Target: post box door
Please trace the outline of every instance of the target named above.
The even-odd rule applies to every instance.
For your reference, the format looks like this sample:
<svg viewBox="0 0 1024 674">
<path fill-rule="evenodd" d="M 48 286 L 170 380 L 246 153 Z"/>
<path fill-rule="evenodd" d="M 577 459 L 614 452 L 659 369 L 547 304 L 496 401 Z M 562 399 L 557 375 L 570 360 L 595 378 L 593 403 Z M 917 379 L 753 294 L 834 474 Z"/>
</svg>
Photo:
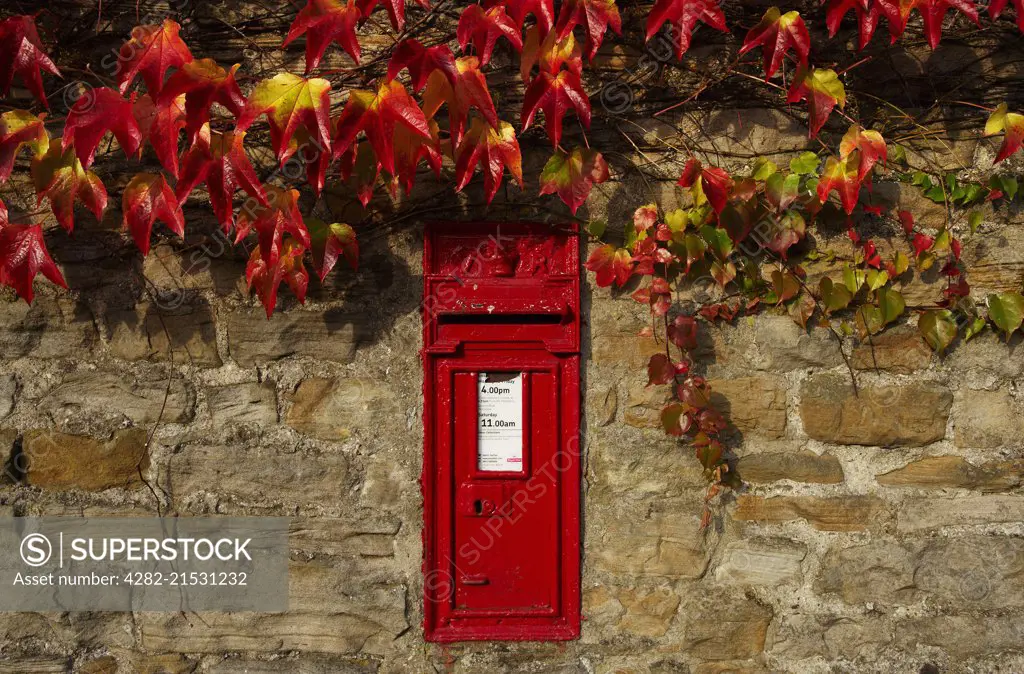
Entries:
<svg viewBox="0 0 1024 674">
<path fill-rule="evenodd" d="M 577 584 L 564 582 L 565 506 L 562 496 L 564 478 L 572 478 L 579 465 L 562 451 L 566 437 L 561 382 L 563 369 L 577 361 L 556 356 L 539 347 L 499 352 L 475 351 L 460 357 L 437 360 L 435 386 L 438 422 L 436 426 L 438 567 L 444 586 L 437 596 L 438 626 L 451 626 L 463 639 L 486 633 L 488 627 L 500 628 L 507 634 L 509 626 L 522 626 L 525 639 L 540 623 L 548 628 L 564 620 L 564 604 L 578 598 Z"/>
</svg>

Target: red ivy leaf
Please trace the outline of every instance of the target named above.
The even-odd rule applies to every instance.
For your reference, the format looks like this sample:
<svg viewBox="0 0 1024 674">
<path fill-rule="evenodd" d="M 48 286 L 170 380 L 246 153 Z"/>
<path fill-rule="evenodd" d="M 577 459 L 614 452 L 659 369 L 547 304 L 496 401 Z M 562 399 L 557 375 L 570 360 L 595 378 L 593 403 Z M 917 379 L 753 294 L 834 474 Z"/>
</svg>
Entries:
<svg viewBox="0 0 1024 674">
<path fill-rule="evenodd" d="M 675 367 L 667 355 L 662 353 L 651 355 L 648 365 L 648 374 L 649 380 L 647 386 L 654 384 L 665 384 L 674 380 L 675 374 Z"/>
<path fill-rule="evenodd" d="M 391 174 L 395 172 L 393 143 L 395 124 L 404 125 L 410 131 L 426 139 L 431 139 L 430 129 L 424 114 L 401 83 L 393 80 L 381 85 L 376 92 L 352 89 L 349 93 L 349 99 L 337 122 L 333 156 L 340 157 L 352 145 L 360 131 L 365 132 L 381 166 Z"/>
<path fill-rule="evenodd" d="M 610 286 L 613 282 L 619 287 L 625 284 L 633 274 L 633 260 L 628 250 L 609 244 L 605 244 L 595 249 L 586 262 L 585 267 L 596 274 L 596 284 L 600 287 Z"/>
<path fill-rule="evenodd" d="M 456 191 L 461 191 L 468 183 L 477 164 L 481 165 L 484 175 L 485 194 L 488 204 L 492 200 L 500 185 L 503 172 L 506 167 L 522 188 L 524 186 L 520 150 L 513 126 L 505 122 L 500 122 L 500 127 L 496 130 L 478 118 L 474 118 L 471 126 L 458 148 L 455 171 L 457 180 Z"/>
<path fill-rule="evenodd" d="M 668 325 L 667 332 L 668 339 L 679 348 L 687 351 L 691 351 L 697 348 L 698 344 L 697 337 L 697 322 L 693 317 L 681 315 L 675 318 L 673 322 Z"/>
<path fill-rule="evenodd" d="M 23 145 L 27 144 L 32 149 L 34 156 L 38 157 L 45 153 L 48 148 L 49 140 L 49 135 L 45 129 L 43 121 L 45 114 L 37 116 L 23 110 L 11 110 L 0 115 L 0 182 L 6 181 L 10 176 L 14 166 L 16 155 Z"/>
<path fill-rule="evenodd" d="M 859 152 L 840 160 L 835 157 L 829 157 L 817 188 L 818 198 L 823 203 L 827 202 L 829 193 L 834 190 L 838 192 L 844 210 L 849 216 L 857 204 L 861 183 L 858 177 Z"/>
<path fill-rule="evenodd" d="M 85 170 L 77 157 L 73 146 L 62 152 L 60 143 L 55 142 L 50 144 L 47 152 L 44 156 L 33 159 L 31 173 L 39 204 L 45 198 L 49 200 L 51 208 L 59 224 L 69 232 L 74 228 L 73 207 L 75 200 L 81 201 L 92 211 L 97 220 L 101 219 L 107 203 L 107 194 L 103 184 L 93 172 Z"/>
<path fill-rule="evenodd" d="M 1006 103 L 1001 103 L 990 116 L 987 121 L 984 132 L 985 137 L 1004 131 L 1005 135 L 997 155 L 995 163 L 1001 162 L 1019 150 L 1024 142 L 1024 115 L 1016 113 L 1010 113 Z"/>
<path fill-rule="evenodd" d="M 45 52 L 37 31 L 34 17 L 27 15 L 17 15 L 0 21 L 0 94 L 7 96 L 13 81 L 13 77 L 16 73 L 30 92 L 48 108 L 48 102 L 43 88 L 40 70 L 44 70 L 54 75 L 61 76 L 60 72 Z"/>
<path fill-rule="evenodd" d="M 359 0 L 359 5 L 364 17 L 368 17 L 376 5 L 381 2 L 385 8 L 394 29 L 400 32 L 404 29 L 405 21 L 405 8 L 406 0 Z M 429 8 L 429 2 L 426 0 L 416 0 L 419 5 L 424 8 Z"/>
<path fill-rule="evenodd" d="M 68 286 L 61 272 L 50 256 L 44 240 L 42 226 L 38 224 L 21 225 L 9 224 L 6 206 L 0 201 L 0 285 L 5 285 L 11 288 L 30 305 L 34 297 L 33 281 L 36 275 L 41 273 L 52 282 L 66 289 Z"/>
<path fill-rule="evenodd" d="M 683 55 L 690 47 L 692 35 L 698 21 L 702 22 L 722 32 L 728 32 L 724 14 L 716 0 L 657 0 L 647 19 L 646 28 L 646 37 L 648 41 L 656 34 L 663 24 L 667 22 L 672 25 L 671 37 L 675 45 L 677 58 L 681 59 Z"/>
<path fill-rule="evenodd" d="M 154 96 L 160 92 L 167 69 L 172 67 L 178 68 L 193 60 L 192 54 L 179 35 L 180 27 L 174 20 L 166 19 L 159 25 L 145 25 L 134 27 L 131 38 L 120 48 L 117 70 L 115 74 L 119 92 L 123 95 L 140 73 L 149 93 Z"/>
<path fill-rule="evenodd" d="M 1007 4 L 1007 0 L 991 0 L 988 7 L 990 17 L 994 20 L 1000 16 Z M 1017 21 L 1017 25 L 1020 31 L 1024 33 L 1024 0 L 1013 0 L 1013 4 L 1016 12 Z"/>
<path fill-rule="evenodd" d="M 844 87 L 833 70 L 829 70 L 800 67 L 797 72 L 788 93 L 787 102 L 792 103 L 807 100 L 810 115 L 809 124 L 809 136 L 812 138 L 816 136 L 836 105 L 841 108 L 845 107 L 846 96 Z"/>
<path fill-rule="evenodd" d="M 553 146 L 558 147 L 561 138 L 563 118 L 570 107 L 574 108 L 586 128 L 590 127 L 591 109 L 588 97 L 582 86 L 579 75 L 570 70 L 563 70 L 556 74 L 542 72 L 531 82 L 524 97 L 522 113 L 522 127 L 524 131 L 530 126 L 538 109 L 544 110 L 545 116 L 545 126 Z"/>
<path fill-rule="evenodd" d="M 786 52 L 790 49 L 794 50 L 799 58 L 800 64 L 806 66 L 810 48 L 810 38 L 803 20 L 797 11 L 789 11 L 782 15 L 777 7 L 772 7 L 767 10 L 759 24 L 749 31 L 739 52 L 742 55 L 758 46 L 763 47 L 763 61 L 766 77 L 771 78 L 781 66 Z"/>
<path fill-rule="evenodd" d="M 353 0 L 309 0 L 307 4 L 296 16 L 281 46 L 286 47 L 301 35 L 306 34 L 306 47 L 305 51 L 306 73 L 318 67 L 325 51 L 331 42 L 337 41 L 358 65 L 360 58 L 360 47 L 356 34 L 356 24 L 362 17 L 362 13 Z"/>
<path fill-rule="evenodd" d="M 316 151 L 329 155 L 331 140 L 329 111 L 330 107 L 329 93 L 331 86 L 327 80 L 319 78 L 304 78 L 285 72 L 260 82 L 251 93 L 246 109 L 238 119 L 237 126 L 238 130 L 246 130 L 255 119 L 266 113 L 269 122 L 272 147 L 282 166 L 299 148 L 298 143 L 293 142 L 293 136 L 300 128 L 305 130 L 307 141 L 313 141 Z"/>
<path fill-rule="evenodd" d="M 179 236 L 184 236 L 184 215 L 172 189 L 162 175 L 141 173 L 133 177 L 124 190 L 122 197 L 123 224 L 130 232 L 137 246 L 144 256 L 149 253 L 151 232 L 155 220 L 159 219 Z"/>
<path fill-rule="evenodd" d="M 342 179 L 356 192 L 357 197 L 365 208 L 372 198 L 374 189 L 379 173 L 379 162 L 372 148 L 368 142 L 363 142 L 351 147 L 340 157 L 339 164 Z"/>
<path fill-rule="evenodd" d="M 277 244 L 271 262 L 263 258 L 260 247 L 254 248 L 247 264 L 246 278 L 249 289 L 255 289 L 266 311 L 267 318 L 271 318 L 276 302 L 278 288 L 282 281 L 287 283 L 300 302 L 304 304 L 309 278 L 302 260 L 305 249 L 300 243 L 291 238 Z"/>
<path fill-rule="evenodd" d="M 438 125 L 433 121 L 427 121 L 431 131 L 431 139 L 425 139 L 417 133 L 411 132 L 406 126 L 396 126 L 395 131 L 395 176 L 401 183 L 407 195 L 412 191 L 419 162 L 425 158 L 436 177 L 440 176 L 443 161 L 440 146 Z"/>
<path fill-rule="evenodd" d="M 479 60 L 476 56 L 456 58 L 456 69 L 454 85 L 448 72 L 436 71 L 429 76 L 423 96 L 423 109 L 426 116 L 432 118 L 443 103 L 448 105 L 449 130 L 454 145 L 458 145 L 462 138 L 470 107 L 475 107 L 491 127 L 497 128 L 498 124 L 497 114 L 484 75 L 479 68 Z"/>
<path fill-rule="evenodd" d="M 916 233 L 912 240 L 912 246 L 917 257 L 919 257 L 925 252 L 931 248 L 934 243 L 934 238 L 931 237 L 922 233 Z"/>
<path fill-rule="evenodd" d="M 476 54 L 480 57 L 481 65 L 486 65 L 490 59 L 498 39 L 503 36 L 515 47 L 516 51 L 521 51 L 523 46 L 522 37 L 516 22 L 507 14 L 503 5 L 499 4 L 485 10 L 481 5 L 470 5 L 463 10 L 457 28 L 457 37 L 461 49 L 465 51 L 468 44 L 472 43 Z"/>
<path fill-rule="evenodd" d="M 314 218 L 307 218 L 306 224 L 310 234 L 312 259 L 321 283 L 334 267 L 339 256 L 343 256 L 355 271 L 358 267 L 358 245 L 355 232 L 351 226 L 341 223 L 334 223 L 328 224 Z"/>
<path fill-rule="evenodd" d="M 148 141 L 152 146 L 162 166 L 174 177 L 178 178 L 178 140 L 180 132 L 185 126 L 185 95 L 170 99 L 161 105 L 157 105 L 149 94 L 137 98 L 133 108 L 133 114 L 141 132 L 143 141 Z"/>
<path fill-rule="evenodd" d="M 554 17 L 553 0 L 486 0 L 484 4 L 485 9 L 504 4 L 507 14 L 519 25 L 523 25 L 528 14 L 533 14 L 542 33 L 546 34 L 552 28 Z"/>
<path fill-rule="evenodd" d="M 830 37 L 834 37 L 838 31 L 843 18 L 849 11 L 853 10 L 857 17 L 859 28 L 859 49 L 863 49 L 871 40 L 881 17 L 881 12 L 877 3 L 868 1 L 868 8 L 862 0 L 827 0 L 826 15 L 826 24 L 828 28 Z"/>
<path fill-rule="evenodd" d="M 235 73 L 239 67 L 238 63 L 226 71 L 210 59 L 199 59 L 186 64 L 168 79 L 156 100 L 158 107 L 165 105 L 185 93 L 186 129 L 190 143 L 195 144 L 201 127 L 210 120 L 210 109 L 213 103 L 220 103 L 236 116 L 240 115 L 244 109 L 246 101 L 239 88 L 235 78 Z"/>
<path fill-rule="evenodd" d="M 538 66 L 540 72 L 547 72 L 555 76 L 561 70 L 563 65 L 579 76 L 582 70 L 582 60 L 581 51 L 572 32 L 560 41 L 555 32 L 549 32 L 543 38 L 539 26 L 534 26 L 528 30 L 520 61 L 520 72 L 524 82 L 530 82 L 533 66 Z"/>
<path fill-rule="evenodd" d="M 872 130 L 863 130 L 859 125 L 852 125 L 844 136 L 840 145 L 840 157 L 845 159 L 855 151 L 859 152 L 858 181 L 862 181 L 871 169 L 880 160 L 884 163 L 887 159 L 887 147 L 884 139 L 879 132 Z"/>
<path fill-rule="evenodd" d="M 440 71 L 451 86 L 455 86 L 458 76 L 455 60 L 450 48 L 444 44 L 437 45 L 429 48 L 425 47 L 417 40 L 411 38 L 401 41 L 393 52 L 388 67 L 387 80 L 395 79 L 402 69 L 408 68 L 413 91 L 420 91 L 426 86 L 429 76 L 436 70 Z"/>
<path fill-rule="evenodd" d="M 109 131 L 115 136 L 125 153 L 129 157 L 137 152 L 142 141 L 142 136 L 133 114 L 133 101 L 126 100 L 113 89 L 102 87 L 90 90 L 76 101 L 67 115 L 62 142 L 62 146 L 65 151 L 73 144 L 84 167 L 88 168 L 93 162 L 96 149 L 104 135 Z"/>
<path fill-rule="evenodd" d="M 567 154 L 558 149 L 548 161 L 540 174 L 540 195 L 555 193 L 568 205 L 574 214 L 587 198 L 593 185 L 607 181 L 609 177 L 609 167 L 600 152 L 577 147 L 571 153 Z"/>
<path fill-rule="evenodd" d="M 732 183 L 732 179 L 727 172 L 720 168 L 703 169 L 702 164 L 695 158 L 689 159 L 677 184 L 684 187 L 691 187 L 698 183 L 701 190 L 716 213 L 721 213 L 727 202 Z"/>
<path fill-rule="evenodd" d="M 236 226 L 236 243 L 240 243 L 251 231 L 255 231 L 258 239 L 261 259 L 269 265 L 274 266 L 278 261 L 277 256 L 281 249 L 284 234 L 288 234 L 308 249 L 310 242 L 310 236 L 298 207 L 299 191 L 266 185 L 264 189 L 266 196 L 266 204 L 247 202 L 239 211 Z"/>
<path fill-rule="evenodd" d="M 176 186 L 176 196 L 180 203 L 184 202 L 190 192 L 199 184 L 206 183 L 214 212 L 225 232 L 229 231 L 232 219 L 232 199 L 236 189 L 243 189 L 262 203 L 266 203 L 266 197 L 259 180 L 244 150 L 243 143 L 245 132 L 239 131 L 224 133 L 212 132 L 207 124 L 200 129 L 197 141 L 185 154 L 182 162 L 181 177 Z"/>
<path fill-rule="evenodd" d="M 609 25 L 617 34 L 621 34 L 621 16 L 614 0 L 563 0 L 555 26 L 555 30 L 560 40 L 565 38 L 568 33 L 572 31 L 575 26 L 580 25 L 584 27 L 587 35 L 586 48 L 589 61 L 595 57 Z"/>
<path fill-rule="evenodd" d="M 878 4 L 881 12 L 888 21 L 890 33 L 894 41 L 904 32 L 912 10 L 917 9 L 921 15 L 924 25 L 924 32 L 932 49 L 937 47 L 941 39 L 942 23 L 946 13 L 951 8 L 956 8 L 968 16 L 975 24 L 979 24 L 979 20 L 977 10 L 972 0 L 875 0 Z"/>
</svg>

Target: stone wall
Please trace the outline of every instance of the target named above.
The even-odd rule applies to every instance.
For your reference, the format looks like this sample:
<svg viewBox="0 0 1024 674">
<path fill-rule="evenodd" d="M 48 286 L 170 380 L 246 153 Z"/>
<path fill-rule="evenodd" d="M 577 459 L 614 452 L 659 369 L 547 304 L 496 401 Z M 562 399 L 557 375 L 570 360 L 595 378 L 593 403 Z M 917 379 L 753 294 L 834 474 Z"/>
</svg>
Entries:
<svg viewBox="0 0 1024 674">
<path fill-rule="evenodd" d="M 421 624 L 421 371 L 418 356 L 421 231 L 414 227 L 371 242 L 351 297 L 287 307 L 268 321 L 244 295 L 202 288 L 206 280 L 177 277 L 185 252 L 161 245 L 146 262 L 147 277 L 192 288 L 184 304 L 170 309 L 144 303 L 114 311 L 84 294 L 45 292 L 31 308 L 9 297 L 0 306 L 0 435 L 10 457 L 0 501 L 2 515 L 277 515 L 293 517 L 290 613 L 284 614 L 0 614 L 0 671 L 185 672 L 559 671 L 630 672 L 892 671 L 1010 671 L 1023 667 L 1024 473 L 1024 366 L 1018 338 L 1009 346 L 989 335 L 960 346 L 941 361 L 922 344 L 913 326 L 896 326 L 868 344 L 839 343 L 824 329 L 806 333 L 785 316 L 762 315 L 708 332 L 700 360 L 734 426 L 733 442 L 746 488 L 725 499 L 708 531 L 699 531 L 704 482 L 696 460 L 657 428 L 658 394 L 644 386 L 643 360 L 660 346 L 638 335 L 648 318 L 632 299 L 588 286 L 585 352 L 584 630 L 581 641 L 567 644 L 473 644 L 444 648 L 423 644 Z M 860 394 L 855 396 L 841 347 L 855 369 Z M 235 261 L 212 258 L 210 275 Z"/>
<path fill-rule="evenodd" d="M 290 611 L 284 614 L 0 613 L 0 673 L 369 672 L 957 672 L 1024 671 L 1024 359 L 1019 335 L 1007 345 L 989 333 L 938 358 L 923 344 L 911 320 L 863 343 L 797 327 L 790 318 L 768 313 L 705 333 L 699 360 L 733 426 L 731 442 L 745 487 L 723 498 L 708 529 L 699 529 L 705 483 L 693 454 L 656 427 L 661 393 L 644 386 L 646 358 L 663 346 L 637 334 L 650 322 L 644 307 L 585 278 L 583 636 L 566 644 L 487 643 L 439 647 L 422 641 L 421 498 L 418 482 L 422 457 L 420 320 L 422 221 L 441 212 L 463 218 L 565 220 L 568 212 L 511 189 L 483 210 L 478 184 L 456 199 L 424 175 L 414 199 L 395 205 L 378 196 L 386 215 L 360 230 L 362 252 L 359 273 L 339 269 L 323 286 L 314 280 L 305 307 L 285 292 L 271 321 L 243 288 L 244 251 L 217 245 L 208 207 L 190 202 L 188 238 L 163 240 L 144 262 L 119 233 L 117 208 L 99 225 L 83 220 L 72 238 L 57 233 L 50 245 L 73 290 L 61 293 L 40 282 L 33 306 L 0 296 L 0 456 L 7 459 L 0 491 L 0 515 L 271 515 L 292 517 Z M 783 163 L 791 152 L 808 147 L 805 127 L 780 110 L 732 107 L 689 111 L 672 118 L 635 117 L 638 154 L 610 156 L 616 180 L 596 189 L 581 216 L 607 218 L 614 237 L 636 207 L 655 198 L 670 209 L 682 195 L 673 185 L 680 163 L 670 148 L 700 137 L 717 163 L 743 166 L 763 152 Z M 964 242 L 976 294 L 1019 288 L 1024 278 L 1024 218 L 987 208 L 981 231 Z M 925 226 L 943 224 L 947 215 L 905 186 L 882 184 L 877 194 L 914 212 Z M 222 4 L 196 10 L 214 56 L 227 63 L 242 59 L 214 31 Z M 991 144 L 955 141 L 956 159 L 968 166 L 991 166 Z M 636 64 L 637 52 L 609 45 L 595 64 L 613 74 Z M 905 288 L 910 304 L 933 302 L 942 287 L 939 281 Z M 523 141 L 527 176 L 535 176 L 548 151 Z M 624 143 L 614 124 L 598 121 L 591 143 Z M 820 247 L 842 251 L 848 244 L 839 230 L 818 234 Z M 889 71 L 872 64 L 856 72 L 885 82 Z M 502 104 L 516 109 L 518 91 L 501 89 Z M 694 46 L 699 59 L 720 46 Z"/>
</svg>

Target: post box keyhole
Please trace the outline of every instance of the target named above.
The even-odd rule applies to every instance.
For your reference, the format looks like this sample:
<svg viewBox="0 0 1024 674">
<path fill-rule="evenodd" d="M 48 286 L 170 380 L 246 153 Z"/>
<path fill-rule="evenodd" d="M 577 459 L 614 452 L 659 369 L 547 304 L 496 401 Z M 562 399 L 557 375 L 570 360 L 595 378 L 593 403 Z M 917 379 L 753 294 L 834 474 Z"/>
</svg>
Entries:
<svg viewBox="0 0 1024 674">
<path fill-rule="evenodd" d="M 483 501 L 479 499 L 476 499 L 474 505 L 476 515 L 481 515 L 483 512 Z"/>
</svg>

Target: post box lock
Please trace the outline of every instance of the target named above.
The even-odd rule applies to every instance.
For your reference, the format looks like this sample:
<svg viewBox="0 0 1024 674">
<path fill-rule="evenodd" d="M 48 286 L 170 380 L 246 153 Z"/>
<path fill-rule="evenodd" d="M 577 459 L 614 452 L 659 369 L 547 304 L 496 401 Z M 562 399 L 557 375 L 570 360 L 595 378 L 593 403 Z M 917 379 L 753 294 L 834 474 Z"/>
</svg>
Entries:
<svg viewBox="0 0 1024 674">
<path fill-rule="evenodd" d="M 424 499 L 424 630 L 427 640 L 442 642 L 473 640 L 563 640 L 580 636 L 580 304 L 578 235 L 541 224 L 480 225 L 453 223 L 428 226 L 424 250 L 424 453 L 422 482 Z"/>
<path fill-rule="evenodd" d="M 458 510 L 461 515 L 472 517 L 491 517 L 497 514 L 504 507 L 503 488 L 502 484 L 464 484 L 459 488 L 458 499 Z"/>
</svg>

